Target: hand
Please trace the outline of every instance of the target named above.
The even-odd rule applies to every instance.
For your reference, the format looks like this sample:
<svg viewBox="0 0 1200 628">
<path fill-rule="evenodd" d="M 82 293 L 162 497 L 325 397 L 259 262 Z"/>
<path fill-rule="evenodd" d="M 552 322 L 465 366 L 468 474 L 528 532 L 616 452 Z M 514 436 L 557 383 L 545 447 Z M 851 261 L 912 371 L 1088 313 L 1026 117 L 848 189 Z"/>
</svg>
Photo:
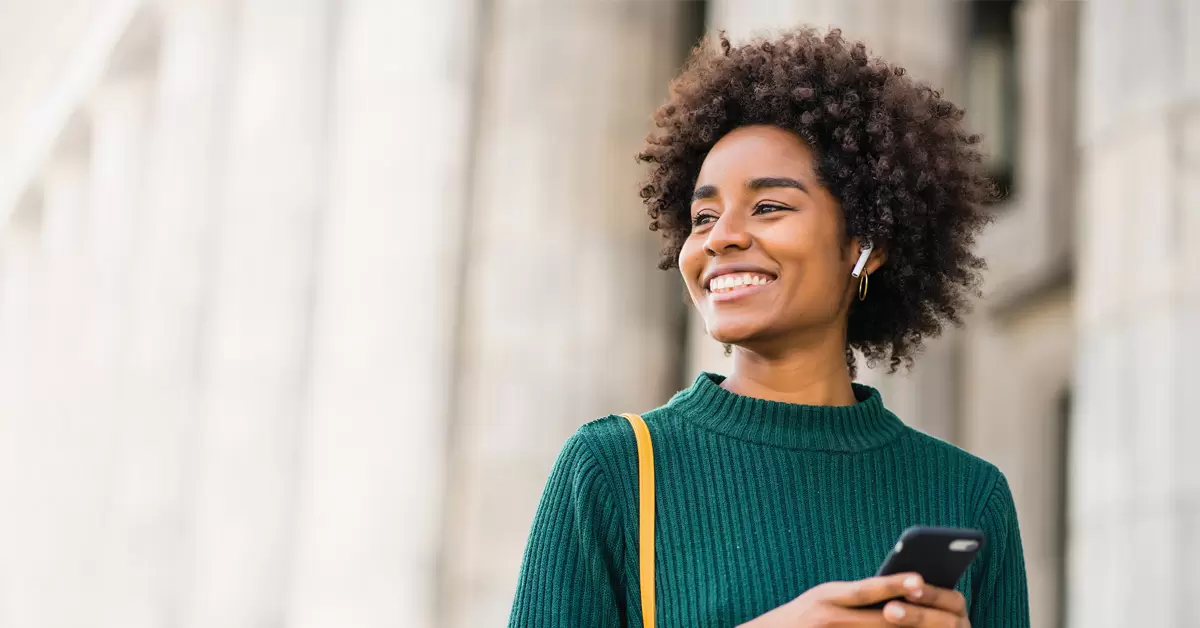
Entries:
<svg viewBox="0 0 1200 628">
<path fill-rule="evenodd" d="M 970 622 L 967 616 L 965 599 L 963 595 L 955 590 L 944 589 L 920 583 L 920 579 L 918 575 L 916 583 L 905 581 L 906 589 L 905 597 L 908 602 L 891 601 L 884 607 L 883 616 L 890 626 L 914 626 L 930 628 L 970 628 Z"/>
<path fill-rule="evenodd" d="M 965 613 L 965 600 L 955 591 L 925 585 L 919 575 L 910 573 L 871 578 L 850 582 L 830 582 L 815 587 L 788 603 L 746 624 L 741 628 L 818 628 L 822 627 L 863 628 L 884 628 L 890 626 L 912 626 L 920 628 L 970 628 Z M 861 607 L 902 597 L 908 602 L 890 601 L 883 611 Z"/>
</svg>

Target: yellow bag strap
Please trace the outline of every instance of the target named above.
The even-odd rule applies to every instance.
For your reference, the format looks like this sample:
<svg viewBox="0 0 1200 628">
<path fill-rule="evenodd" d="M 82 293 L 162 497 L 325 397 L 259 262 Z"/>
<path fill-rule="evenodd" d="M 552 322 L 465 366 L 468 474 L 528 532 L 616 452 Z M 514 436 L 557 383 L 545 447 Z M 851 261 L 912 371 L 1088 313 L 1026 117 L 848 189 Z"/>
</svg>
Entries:
<svg viewBox="0 0 1200 628">
<path fill-rule="evenodd" d="M 637 445 L 639 486 L 639 568 L 641 588 L 641 597 L 644 628 L 655 628 L 655 560 L 654 556 L 655 532 L 655 492 L 653 449 L 650 432 L 643 418 L 636 414 L 622 414 L 632 425 Z"/>
</svg>

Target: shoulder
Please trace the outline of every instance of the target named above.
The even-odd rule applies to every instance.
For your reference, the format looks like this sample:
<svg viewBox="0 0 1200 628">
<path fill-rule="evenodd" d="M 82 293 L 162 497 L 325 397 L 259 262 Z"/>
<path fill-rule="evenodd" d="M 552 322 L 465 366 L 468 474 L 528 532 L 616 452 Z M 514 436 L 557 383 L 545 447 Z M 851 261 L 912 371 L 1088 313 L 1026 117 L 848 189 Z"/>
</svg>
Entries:
<svg viewBox="0 0 1200 628">
<path fill-rule="evenodd" d="M 627 419 L 619 415 L 609 415 L 595 419 L 584 424 L 580 427 L 572 438 L 581 440 L 587 443 L 590 447 L 602 449 L 606 449 L 614 447 L 631 440 L 633 436 L 632 429 Z"/>
<path fill-rule="evenodd" d="M 607 457 L 615 454 L 623 457 L 636 451 L 636 442 L 631 424 L 624 416 L 613 414 L 593 420 L 581 426 L 572 438 L 583 442 L 599 457 Z M 646 423 L 653 437 L 671 428 L 675 422 L 667 407 L 659 407 L 639 415 Z"/>
<path fill-rule="evenodd" d="M 575 442 L 586 449 L 588 453 L 604 471 L 608 476 L 619 476 L 628 471 L 636 469 L 637 446 L 632 426 L 624 416 L 616 415 L 609 415 L 591 421 L 581 426 L 567 443 Z M 652 426 L 652 412 L 641 416 Z"/>
<path fill-rule="evenodd" d="M 618 434 L 620 426 L 611 416 L 582 425 L 564 442 L 556 458 L 553 469 L 547 482 L 544 498 L 554 502 L 571 502 L 582 508 L 611 508 L 613 500 L 612 460 L 617 457 L 613 451 L 620 439 Z M 627 438 L 632 441 L 632 431 Z"/>
<path fill-rule="evenodd" d="M 906 426 L 902 438 L 905 447 L 911 449 L 913 454 L 926 462 L 925 466 L 937 475 L 952 481 L 971 504 L 971 509 L 978 518 L 986 516 L 998 506 L 1011 506 L 1013 499 L 1004 473 L 993 463 L 944 440 Z"/>
<path fill-rule="evenodd" d="M 622 415 L 607 415 L 584 424 L 565 442 L 564 452 L 570 450 L 574 455 L 587 460 L 603 475 L 616 493 L 623 495 L 635 490 L 637 478 L 637 444 L 631 423 Z M 648 426 L 655 446 L 663 445 L 663 440 L 676 422 L 667 409 L 660 407 L 640 415 Z"/>
</svg>

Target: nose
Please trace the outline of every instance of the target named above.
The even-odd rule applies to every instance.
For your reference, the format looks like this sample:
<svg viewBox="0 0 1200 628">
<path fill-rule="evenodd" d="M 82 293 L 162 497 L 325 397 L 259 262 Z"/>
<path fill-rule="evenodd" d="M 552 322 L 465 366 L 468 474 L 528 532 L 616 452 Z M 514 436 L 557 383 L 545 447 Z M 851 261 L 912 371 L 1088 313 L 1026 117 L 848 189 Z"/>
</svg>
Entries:
<svg viewBox="0 0 1200 628">
<path fill-rule="evenodd" d="M 726 211 L 717 220 L 710 231 L 704 245 L 705 251 L 711 258 L 731 251 L 748 249 L 752 240 L 750 233 L 746 230 L 744 221 L 737 216 L 738 212 Z"/>
</svg>

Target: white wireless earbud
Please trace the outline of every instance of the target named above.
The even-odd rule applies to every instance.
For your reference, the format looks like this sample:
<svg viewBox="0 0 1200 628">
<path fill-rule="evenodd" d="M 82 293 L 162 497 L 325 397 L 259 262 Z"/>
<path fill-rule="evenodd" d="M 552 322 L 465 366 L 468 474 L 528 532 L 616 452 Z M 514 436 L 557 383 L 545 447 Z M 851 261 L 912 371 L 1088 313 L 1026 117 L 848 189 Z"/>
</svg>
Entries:
<svg viewBox="0 0 1200 628">
<path fill-rule="evenodd" d="M 852 271 L 852 276 L 856 278 L 860 276 L 873 249 L 872 245 L 866 245 L 861 248 L 861 253 Z"/>
</svg>

